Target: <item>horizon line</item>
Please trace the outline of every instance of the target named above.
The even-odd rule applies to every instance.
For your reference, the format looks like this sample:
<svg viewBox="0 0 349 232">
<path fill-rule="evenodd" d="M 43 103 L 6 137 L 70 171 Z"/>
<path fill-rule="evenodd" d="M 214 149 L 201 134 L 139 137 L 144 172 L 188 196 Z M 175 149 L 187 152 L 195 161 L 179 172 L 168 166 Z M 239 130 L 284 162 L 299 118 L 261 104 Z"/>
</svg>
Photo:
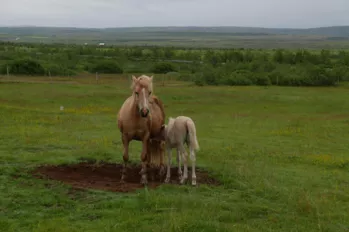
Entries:
<svg viewBox="0 0 349 232">
<path fill-rule="evenodd" d="M 238 28 L 269 29 L 277 29 L 298 30 L 302 30 L 317 29 L 322 28 L 341 27 L 349 27 L 349 25 L 339 25 L 327 26 L 309 27 L 305 28 L 295 27 L 272 27 L 250 26 L 193 26 L 195 25 L 187 26 L 127 26 L 105 27 L 100 27 L 68 26 L 48 26 L 26 25 L 0 25 L 0 28 L 17 28 L 21 27 L 34 28 L 62 28 L 83 29 L 95 29 L 99 30 L 108 29 L 115 29 L 136 28 Z"/>
</svg>

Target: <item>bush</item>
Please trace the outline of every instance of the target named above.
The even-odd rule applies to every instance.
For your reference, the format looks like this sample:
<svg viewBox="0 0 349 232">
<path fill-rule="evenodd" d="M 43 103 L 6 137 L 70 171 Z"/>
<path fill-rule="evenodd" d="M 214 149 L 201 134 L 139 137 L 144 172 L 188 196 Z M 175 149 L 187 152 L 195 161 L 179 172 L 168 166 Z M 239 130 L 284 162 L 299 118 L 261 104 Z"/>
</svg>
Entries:
<svg viewBox="0 0 349 232">
<path fill-rule="evenodd" d="M 237 75 L 231 74 L 230 76 L 225 79 L 223 84 L 228 85 L 234 86 L 232 85 L 243 86 L 251 85 L 253 84 L 251 80 L 245 76 L 239 74 Z"/>
<path fill-rule="evenodd" d="M 177 71 L 174 65 L 170 63 L 159 63 L 157 64 L 156 64 L 152 67 L 150 71 L 157 74 L 165 74 L 169 72 L 177 72 Z"/>
<path fill-rule="evenodd" d="M 268 77 L 272 85 L 279 85 L 280 82 L 282 82 L 283 76 L 284 75 L 280 72 L 275 70 L 271 72 L 268 75 Z"/>
<path fill-rule="evenodd" d="M 288 74 L 283 76 L 281 80 L 279 80 L 279 85 L 282 86 L 301 86 L 302 80 L 301 82 L 302 77 L 301 79 L 298 75 L 291 73 Z"/>
<path fill-rule="evenodd" d="M 204 80 L 200 77 L 198 76 L 197 75 L 194 81 L 194 84 L 198 86 L 204 86 L 205 84 Z"/>
<path fill-rule="evenodd" d="M 6 74 L 7 73 L 7 69 L 5 65 L 1 65 L 0 63 L 0 74 Z"/>
<path fill-rule="evenodd" d="M 76 71 L 69 69 L 60 65 L 53 64 L 49 64 L 47 65 L 46 66 L 46 74 L 49 75 L 54 76 L 58 76 L 60 75 L 65 76 L 69 75 L 71 76 L 76 74 Z"/>
<path fill-rule="evenodd" d="M 96 73 L 94 72 L 109 74 L 119 74 L 123 73 L 123 69 L 121 68 L 117 62 L 113 61 L 106 60 L 98 63 L 91 68 L 90 71 L 91 72 Z"/>
<path fill-rule="evenodd" d="M 195 83 L 203 83 L 209 85 L 217 85 L 222 84 L 222 80 L 224 80 L 227 73 L 221 68 L 214 68 L 211 66 L 206 66 L 198 73 L 196 75 L 195 79 Z"/>
<path fill-rule="evenodd" d="M 307 78 L 304 78 L 305 83 L 301 83 L 304 85 L 311 86 L 332 86 L 337 84 L 338 78 L 334 72 L 332 73 L 331 74 L 331 70 L 325 69 L 324 67 L 318 66 L 316 66 L 308 70 L 307 74 Z"/>
<path fill-rule="evenodd" d="M 8 64 L 10 74 L 29 75 L 43 75 L 45 74 L 45 70 L 43 66 L 37 61 L 30 59 L 19 59 L 21 60 L 16 60 Z"/>
<path fill-rule="evenodd" d="M 184 81 L 194 81 L 195 83 L 196 79 L 197 76 L 191 73 L 183 73 L 179 75 L 177 80 Z"/>
<path fill-rule="evenodd" d="M 264 74 L 260 73 L 262 74 L 257 74 L 256 79 L 256 84 L 262 86 L 267 86 L 271 85 L 271 82 L 268 76 Z"/>
</svg>

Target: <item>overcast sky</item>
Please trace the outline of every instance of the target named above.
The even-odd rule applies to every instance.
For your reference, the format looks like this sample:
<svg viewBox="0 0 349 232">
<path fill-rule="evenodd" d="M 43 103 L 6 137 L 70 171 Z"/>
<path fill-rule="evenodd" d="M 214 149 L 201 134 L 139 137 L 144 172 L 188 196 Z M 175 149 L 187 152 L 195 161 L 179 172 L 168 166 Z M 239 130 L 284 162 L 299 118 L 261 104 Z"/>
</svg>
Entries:
<svg viewBox="0 0 349 232">
<path fill-rule="evenodd" d="M 225 0 L 1 0 L 0 17 L 0 26 L 7 26 L 29 25 L 42 26 L 94 27 L 122 27 L 145 26 L 245 26 L 268 27 L 293 27 L 302 28 L 341 25 L 349 25 L 349 0 Z"/>
</svg>

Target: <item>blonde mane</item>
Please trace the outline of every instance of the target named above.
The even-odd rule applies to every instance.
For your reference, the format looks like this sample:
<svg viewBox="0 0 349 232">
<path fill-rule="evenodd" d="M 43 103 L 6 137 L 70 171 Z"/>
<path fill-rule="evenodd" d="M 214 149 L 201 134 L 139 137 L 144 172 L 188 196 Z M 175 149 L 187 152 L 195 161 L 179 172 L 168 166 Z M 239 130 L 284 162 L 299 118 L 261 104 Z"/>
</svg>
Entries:
<svg viewBox="0 0 349 232">
<path fill-rule="evenodd" d="M 133 91 L 135 87 L 137 85 L 143 86 L 141 87 L 146 87 L 149 91 L 153 92 L 153 85 L 152 80 L 153 76 L 149 76 L 151 77 L 144 75 L 142 75 L 138 77 L 132 76 L 133 79 L 136 79 L 136 82 L 132 82 L 131 86 L 130 87 Z"/>
</svg>

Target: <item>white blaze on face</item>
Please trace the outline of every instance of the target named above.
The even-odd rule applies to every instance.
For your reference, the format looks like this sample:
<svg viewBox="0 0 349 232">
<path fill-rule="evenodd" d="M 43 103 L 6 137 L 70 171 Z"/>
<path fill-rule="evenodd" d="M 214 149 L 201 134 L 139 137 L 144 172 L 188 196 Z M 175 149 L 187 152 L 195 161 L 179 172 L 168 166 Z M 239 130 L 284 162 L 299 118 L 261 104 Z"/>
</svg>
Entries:
<svg viewBox="0 0 349 232">
<path fill-rule="evenodd" d="M 143 104 L 144 108 L 148 109 L 148 105 L 146 97 L 145 89 L 143 87 L 142 91 L 143 95 Z"/>
</svg>

